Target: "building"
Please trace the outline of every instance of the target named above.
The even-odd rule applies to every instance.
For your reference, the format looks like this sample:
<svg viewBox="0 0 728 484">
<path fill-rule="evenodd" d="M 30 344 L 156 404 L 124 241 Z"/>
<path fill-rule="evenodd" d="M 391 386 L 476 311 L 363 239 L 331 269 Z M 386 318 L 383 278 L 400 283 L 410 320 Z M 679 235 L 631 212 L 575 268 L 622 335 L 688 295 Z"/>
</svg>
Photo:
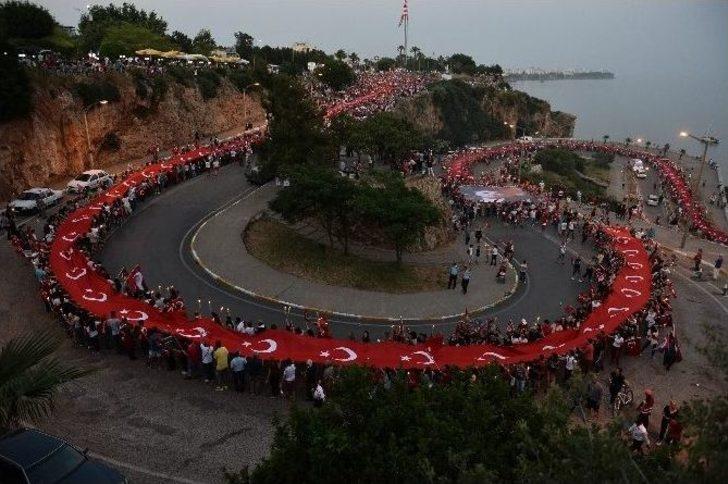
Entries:
<svg viewBox="0 0 728 484">
<path fill-rule="evenodd" d="M 313 47 L 307 43 L 303 42 L 297 42 L 293 44 L 292 49 L 294 52 L 301 53 L 307 53 L 315 49 Z"/>
</svg>

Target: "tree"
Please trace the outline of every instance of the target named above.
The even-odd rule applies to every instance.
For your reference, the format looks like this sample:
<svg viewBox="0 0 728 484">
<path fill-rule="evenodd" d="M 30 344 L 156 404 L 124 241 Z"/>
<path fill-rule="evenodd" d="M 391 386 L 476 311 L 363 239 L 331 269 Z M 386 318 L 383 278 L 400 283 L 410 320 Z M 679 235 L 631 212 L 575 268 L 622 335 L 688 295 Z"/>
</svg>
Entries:
<svg viewBox="0 0 728 484">
<path fill-rule="evenodd" d="M 197 54 L 201 54 L 206 56 L 209 55 L 212 50 L 216 49 L 217 45 L 216 42 L 211 33 L 209 29 L 201 29 L 197 34 L 192 41 L 192 52 Z"/>
<path fill-rule="evenodd" d="M 120 23 L 107 29 L 98 50 L 101 56 L 108 57 L 112 59 L 116 59 L 121 55 L 133 56 L 135 52 L 142 49 L 149 48 L 165 51 L 173 49 L 176 44 L 168 37 L 154 32 L 142 26 L 126 23 Z"/>
<path fill-rule="evenodd" d="M 421 146 L 422 140 L 422 135 L 409 121 L 400 118 L 389 112 L 380 112 L 368 118 L 359 125 L 358 141 L 364 141 L 369 152 L 377 155 L 380 160 L 387 160 L 394 162 L 401 160 L 405 155 Z"/>
<path fill-rule="evenodd" d="M 376 70 L 381 72 L 382 71 L 388 71 L 392 69 L 396 66 L 396 60 L 389 57 L 384 57 L 376 61 L 375 66 Z"/>
<path fill-rule="evenodd" d="M 461 53 L 456 53 L 451 56 L 447 61 L 451 72 L 457 74 L 464 74 L 471 75 L 475 73 L 476 69 L 476 64 L 472 57 Z"/>
<path fill-rule="evenodd" d="M 397 174 L 392 173 L 383 176 L 362 188 L 357 197 L 355 204 L 356 209 L 368 223 L 379 228 L 394 248 L 397 262 L 401 264 L 404 251 L 409 249 L 414 244 L 422 239 L 425 228 L 436 224 L 440 219 L 440 214 L 436 207 L 418 190 L 406 187 L 402 178 Z"/>
<path fill-rule="evenodd" d="M 349 59 L 352 65 L 356 66 L 359 64 L 360 60 L 359 56 L 355 52 L 351 52 L 349 55 Z"/>
<path fill-rule="evenodd" d="M 605 145 L 610 138 L 610 136 L 606 134 L 602 136 L 604 144 L 605 142 Z"/>
<path fill-rule="evenodd" d="M 323 115 L 310 99 L 307 92 L 295 78 L 285 75 L 279 75 L 271 78 L 267 86 L 268 95 L 264 101 L 265 108 L 272 118 L 269 124 L 269 137 L 261 148 L 262 162 L 261 169 L 268 177 L 284 173 L 287 168 L 302 164 L 323 164 L 331 160 L 331 141 L 323 126 Z"/>
<path fill-rule="evenodd" d="M 338 49 L 334 54 L 334 58 L 340 62 L 346 59 L 347 55 L 346 51 L 342 49 Z"/>
<path fill-rule="evenodd" d="M 45 7 L 24 1 L 11 0 L 0 4 L 0 38 L 11 39 L 39 39 L 51 35 L 55 25 L 55 20 Z"/>
<path fill-rule="evenodd" d="M 235 49 L 239 56 L 244 59 L 248 59 L 252 58 L 254 42 L 254 38 L 250 35 L 241 31 L 234 34 L 236 40 L 235 45 Z"/>
<path fill-rule="evenodd" d="M 651 147 L 652 143 L 651 141 L 646 141 L 645 145 L 648 150 Z"/>
<path fill-rule="evenodd" d="M 192 39 L 185 34 L 179 31 L 175 30 L 170 36 L 170 38 L 177 46 L 180 51 L 188 53 L 192 52 Z"/>
<path fill-rule="evenodd" d="M 626 138 L 625 139 L 625 146 L 627 146 L 632 142 L 632 138 L 628 137 Z"/>
<path fill-rule="evenodd" d="M 53 406 L 53 400 L 61 384 L 80 378 L 89 372 L 61 362 L 52 356 L 60 345 L 59 339 L 49 332 L 37 332 L 11 339 L 0 350 L 0 430 L 6 431 L 25 423 L 36 423 L 51 413 Z"/>
<path fill-rule="evenodd" d="M 321 81 L 333 89 L 338 91 L 353 83 L 356 78 L 356 76 L 352 68 L 345 63 L 339 60 L 330 60 L 321 67 L 316 70 L 316 74 L 318 75 Z"/>
<path fill-rule="evenodd" d="M 290 186 L 278 192 L 277 196 L 270 204 L 271 209 L 282 215 L 284 219 L 290 223 L 294 223 L 308 218 L 316 219 L 327 234 L 329 244 L 333 249 L 335 236 L 341 243 L 345 254 L 348 254 L 350 234 L 354 216 L 353 211 L 354 198 L 358 191 L 357 185 L 351 180 L 341 176 L 330 168 L 312 165 L 301 165 L 290 170 Z"/>
<path fill-rule="evenodd" d="M 0 73 L 2 73 L 2 82 L 0 82 L 0 122 L 8 121 L 14 119 L 21 118 L 29 114 L 32 109 L 32 97 L 33 89 L 27 74 L 23 68 L 18 62 L 15 50 L 0 38 Z"/>
<path fill-rule="evenodd" d="M 681 160 L 684 155 L 686 154 L 686 150 L 684 149 L 680 149 L 679 153 L 679 157 L 678 160 Z"/>
<path fill-rule="evenodd" d="M 668 143 L 666 143 L 663 147 L 663 156 L 666 156 L 670 148 L 670 144 Z"/>
<path fill-rule="evenodd" d="M 93 5 L 82 15 L 78 26 L 80 47 L 82 51 L 98 51 L 108 29 L 125 23 L 140 27 L 162 36 L 166 35 L 167 22 L 153 11 L 149 12 L 138 9 L 133 4 L 123 3 L 121 7 L 111 4 L 107 6 Z"/>
</svg>

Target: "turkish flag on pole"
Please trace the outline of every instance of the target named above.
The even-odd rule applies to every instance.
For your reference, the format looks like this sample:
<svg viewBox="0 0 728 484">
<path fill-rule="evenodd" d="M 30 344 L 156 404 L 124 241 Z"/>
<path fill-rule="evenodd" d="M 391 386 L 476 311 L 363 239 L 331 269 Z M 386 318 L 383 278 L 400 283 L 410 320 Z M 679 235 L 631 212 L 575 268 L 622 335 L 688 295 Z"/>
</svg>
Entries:
<svg viewBox="0 0 728 484">
<path fill-rule="evenodd" d="M 407 0 L 404 0 L 402 11 L 400 19 L 398 26 L 402 26 L 404 22 L 408 21 L 408 7 Z"/>
</svg>

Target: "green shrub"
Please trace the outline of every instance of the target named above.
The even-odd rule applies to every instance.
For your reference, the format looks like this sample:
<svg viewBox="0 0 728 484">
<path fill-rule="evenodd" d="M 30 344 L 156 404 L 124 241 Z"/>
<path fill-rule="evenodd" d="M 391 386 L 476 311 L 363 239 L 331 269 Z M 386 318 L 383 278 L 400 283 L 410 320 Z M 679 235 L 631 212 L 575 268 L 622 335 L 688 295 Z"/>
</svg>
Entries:
<svg viewBox="0 0 728 484">
<path fill-rule="evenodd" d="M 51 35 L 54 29 L 55 21 L 46 8 L 24 1 L 17 1 L 13 0 L 0 4 L 0 36 L 9 39 L 38 39 Z"/>
<path fill-rule="evenodd" d="M 166 70 L 167 74 L 177 83 L 187 87 L 192 87 L 195 82 L 194 74 L 192 70 L 186 66 L 180 65 L 170 65 Z"/>
<path fill-rule="evenodd" d="M 235 86 L 237 90 L 241 92 L 247 87 L 256 82 L 252 71 L 247 69 L 243 70 L 235 69 L 231 69 L 226 71 L 226 76 L 231 83 Z"/>
<path fill-rule="evenodd" d="M 26 72 L 23 68 L 17 61 L 17 56 L 15 52 L 11 47 L 0 42 L 0 77 L 2 80 L 0 83 L 0 122 L 3 122 L 27 116 L 32 111 L 32 86 Z"/>
<path fill-rule="evenodd" d="M 115 102 L 120 100 L 120 93 L 117 87 L 107 80 L 97 80 L 99 81 L 85 82 L 80 82 L 75 84 L 73 89 L 75 93 L 82 101 L 84 106 L 87 107 L 92 105 L 100 101 L 105 100 L 111 102 Z"/>
<path fill-rule="evenodd" d="M 216 97 L 218 89 L 221 83 L 220 76 L 215 71 L 203 69 L 203 70 L 198 71 L 197 78 L 197 83 L 201 96 L 206 100 Z"/>
</svg>

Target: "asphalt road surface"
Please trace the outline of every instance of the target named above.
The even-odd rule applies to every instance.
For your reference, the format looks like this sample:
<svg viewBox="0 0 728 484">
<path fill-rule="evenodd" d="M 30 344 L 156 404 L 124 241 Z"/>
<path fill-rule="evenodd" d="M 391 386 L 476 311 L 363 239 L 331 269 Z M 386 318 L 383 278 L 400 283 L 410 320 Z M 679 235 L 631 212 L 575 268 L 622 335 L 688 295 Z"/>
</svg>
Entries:
<svg viewBox="0 0 728 484">
<path fill-rule="evenodd" d="M 219 176 L 203 175 L 170 189 L 142 205 L 109 239 L 99 259 L 111 274 L 116 274 L 122 266 L 131 267 L 140 263 L 149 287 L 174 285 L 184 297 L 190 314 L 196 310 L 198 298 L 202 301 L 202 313 L 207 314 L 210 308 L 219 312 L 220 307 L 230 308 L 232 316 L 240 316 L 247 320 L 261 320 L 267 324 L 284 322 L 283 307 L 262 302 L 219 285 L 195 264 L 189 251 L 189 240 L 200 222 L 207 214 L 255 189 L 245 178 L 239 165 L 229 165 L 222 169 Z M 505 302 L 477 317 L 497 316 L 500 321 L 557 317 L 563 313 L 562 305 L 574 303 L 579 292 L 588 286 L 570 280 L 570 266 L 556 264 L 558 246 L 553 232 L 549 231 L 545 236 L 538 231 L 527 228 L 505 227 L 497 224 L 485 233 L 492 241 L 513 240 L 516 248 L 516 257 L 519 262 L 526 258 L 529 265 L 529 281 Z M 357 337 L 366 328 L 375 338 L 387 328 L 385 323 L 354 320 L 337 316 L 329 321 L 334 336 L 345 337 L 353 331 Z M 433 322 L 423 322 L 410 324 L 416 331 L 429 332 Z M 449 331 L 457 321 L 446 321 L 438 324 L 440 331 Z M 303 322 L 302 314 L 294 311 L 291 315 L 292 320 Z M 457 291 L 453 291 L 453 297 L 459 297 Z M 479 284 L 477 280 L 472 280 L 471 285 Z"/>
</svg>

